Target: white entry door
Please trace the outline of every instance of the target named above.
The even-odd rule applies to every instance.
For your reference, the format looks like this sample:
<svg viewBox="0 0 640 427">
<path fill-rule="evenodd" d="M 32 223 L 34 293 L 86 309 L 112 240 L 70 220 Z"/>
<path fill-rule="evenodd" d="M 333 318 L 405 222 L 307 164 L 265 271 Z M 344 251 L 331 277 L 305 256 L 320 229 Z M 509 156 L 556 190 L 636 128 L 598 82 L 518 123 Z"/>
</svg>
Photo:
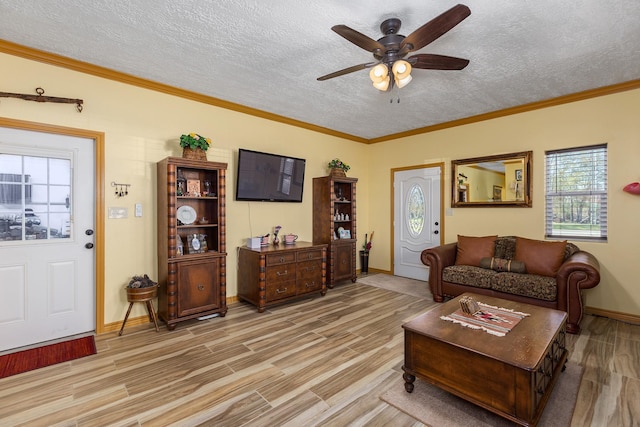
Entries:
<svg viewBox="0 0 640 427">
<path fill-rule="evenodd" d="M 428 277 L 428 267 L 423 264 L 420 259 L 421 252 L 425 249 L 440 245 L 441 211 L 441 167 L 431 167 L 398 171 L 394 172 L 394 275 L 426 281 Z"/>
<path fill-rule="evenodd" d="M 12 349 L 87 332 L 95 331 L 95 304 L 94 199 L 94 162 L 95 141 L 90 139 L 0 127 L 0 338 L 0 351 Z"/>
</svg>

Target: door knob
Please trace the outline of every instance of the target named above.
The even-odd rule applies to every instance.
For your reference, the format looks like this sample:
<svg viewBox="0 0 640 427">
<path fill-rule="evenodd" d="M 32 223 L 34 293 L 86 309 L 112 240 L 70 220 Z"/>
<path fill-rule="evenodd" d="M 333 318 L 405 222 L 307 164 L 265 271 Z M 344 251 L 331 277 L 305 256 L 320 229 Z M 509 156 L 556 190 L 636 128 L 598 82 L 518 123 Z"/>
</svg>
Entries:
<svg viewBox="0 0 640 427">
<path fill-rule="evenodd" d="M 87 234 L 88 236 L 93 235 L 94 231 L 91 229 L 87 229 L 85 232 L 86 236 Z"/>
<path fill-rule="evenodd" d="M 93 243 L 86 243 L 85 246 L 85 248 L 90 249 L 91 249 L 95 246 L 94 245 Z"/>
<path fill-rule="evenodd" d="M 436 230 L 435 229 L 434 234 L 438 235 L 436 234 L 439 234 L 439 232 L 440 231 Z"/>
<path fill-rule="evenodd" d="M 437 221 L 433 224 L 436 226 L 440 225 L 439 224 L 439 222 Z"/>
</svg>

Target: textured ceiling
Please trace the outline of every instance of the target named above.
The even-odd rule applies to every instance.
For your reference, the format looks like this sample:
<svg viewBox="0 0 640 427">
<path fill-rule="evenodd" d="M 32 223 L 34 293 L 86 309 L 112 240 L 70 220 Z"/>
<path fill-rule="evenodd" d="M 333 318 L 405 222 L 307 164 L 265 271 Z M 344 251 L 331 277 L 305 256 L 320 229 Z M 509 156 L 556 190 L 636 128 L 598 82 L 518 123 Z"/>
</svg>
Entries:
<svg viewBox="0 0 640 427">
<path fill-rule="evenodd" d="M 331 31 L 331 26 L 342 23 L 376 40 L 382 36 L 378 27 L 383 20 L 394 16 L 402 20 L 401 34 L 406 35 L 456 4 L 452 1 L 398 0 L 332 0 L 318 1 L 276 0 L 269 2 L 249 0 L 0 0 L 0 39 L 75 59 L 358 137 L 372 139 L 640 78 L 640 0 L 587 0 L 579 1 L 535 0 L 465 0 L 472 15 L 436 41 L 417 52 L 469 58 L 470 64 L 461 71 L 413 70 L 413 80 L 407 87 L 383 94 L 372 87 L 367 69 L 322 82 L 315 80 L 321 75 L 373 60 L 372 55 Z"/>
</svg>

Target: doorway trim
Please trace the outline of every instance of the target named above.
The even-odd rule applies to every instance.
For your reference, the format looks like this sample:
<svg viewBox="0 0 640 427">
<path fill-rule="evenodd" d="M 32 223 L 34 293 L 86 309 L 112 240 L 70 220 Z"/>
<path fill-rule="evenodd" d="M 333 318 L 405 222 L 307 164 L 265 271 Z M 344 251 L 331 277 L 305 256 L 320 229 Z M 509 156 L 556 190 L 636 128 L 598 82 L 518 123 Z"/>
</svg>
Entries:
<svg viewBox="0 0 640 427">
<path fill-rule="evenodd" d="M 47 124 L 0 117 L 0 127 L 10 128 L 54 134 L 85 138 L 94 140 L 95 148 L 95 232 L 95 298 L 96 334 L 104 333 L 104 302 L 105 240 L 104 236 L 105 224 L 104 205 L 105 201 L 104 186 L 104 144 L 105 136 L 103 132 Z"/>
<path fill-rule="evenodd" d="M 444 213 L 444 184 L 445 162 L 440 162 L 438 163 L 433 163 L 394 168 L 390 169 L 390 242 L 390 254 L 391 262 L 390 269 L 392 275 L 395 269 L 395 248 L 394 244 L 395 240 L 395 221 L 396 221 L 394 209 L 395 184 L 394 179 L 396 172 L 419 169 L 433 168 L 438 167 L 440 168 L 440 216 L 441 220 L 440 231 L 440 243 L 443 244 L 445 226 Z"/>
</svg>

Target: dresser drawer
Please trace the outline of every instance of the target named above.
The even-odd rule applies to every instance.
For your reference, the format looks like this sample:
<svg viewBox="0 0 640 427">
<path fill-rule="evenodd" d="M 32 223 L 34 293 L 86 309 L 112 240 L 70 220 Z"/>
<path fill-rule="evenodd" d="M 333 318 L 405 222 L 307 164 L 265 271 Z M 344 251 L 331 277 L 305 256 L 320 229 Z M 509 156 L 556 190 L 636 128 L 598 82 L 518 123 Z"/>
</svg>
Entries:
<svg viewBox="0 0 640 427">
<path fill-rule="evenodd" d="M 322 278 L 322 262 L 318 260 L 312 261 L 299 262 L 296 267 L 296 276 L 297 280 L 302 280 L 315 278 L 320 279 Z"/>
<path fill-rule="evenodd" d="M 302 251 L 298 252 L 297 255 L 297 260 L 298 262 L 311 260 L 322 260 L 322 249 L 313 249 L 315 250 Z"/>
<path fill-rule="evenodd" d="M 292 296 L 295 296 L 297 292 L 296 287 L 296 282 L 293 280 L 289 281 L 284 281 L 280 283 L 267 283 L 266 288 L 266 301 L 269 302 L 285 298 Z"/>
<path fill-rule="evenodd" d="M 289 253 L 282 253 L 267 255 L 266 258 L 266 265 L 269 266 L 280 265 L 288 263 L 294 263 L 296 260 L 296 254 L 294 251 Z"/>
<path fill-rule="evenodd" d="M 266 268 L 266 283 L 281 283 L 287 281 L 295 281 L 296 277 L 296 264 L 284 264 Z"/>
</svg>

